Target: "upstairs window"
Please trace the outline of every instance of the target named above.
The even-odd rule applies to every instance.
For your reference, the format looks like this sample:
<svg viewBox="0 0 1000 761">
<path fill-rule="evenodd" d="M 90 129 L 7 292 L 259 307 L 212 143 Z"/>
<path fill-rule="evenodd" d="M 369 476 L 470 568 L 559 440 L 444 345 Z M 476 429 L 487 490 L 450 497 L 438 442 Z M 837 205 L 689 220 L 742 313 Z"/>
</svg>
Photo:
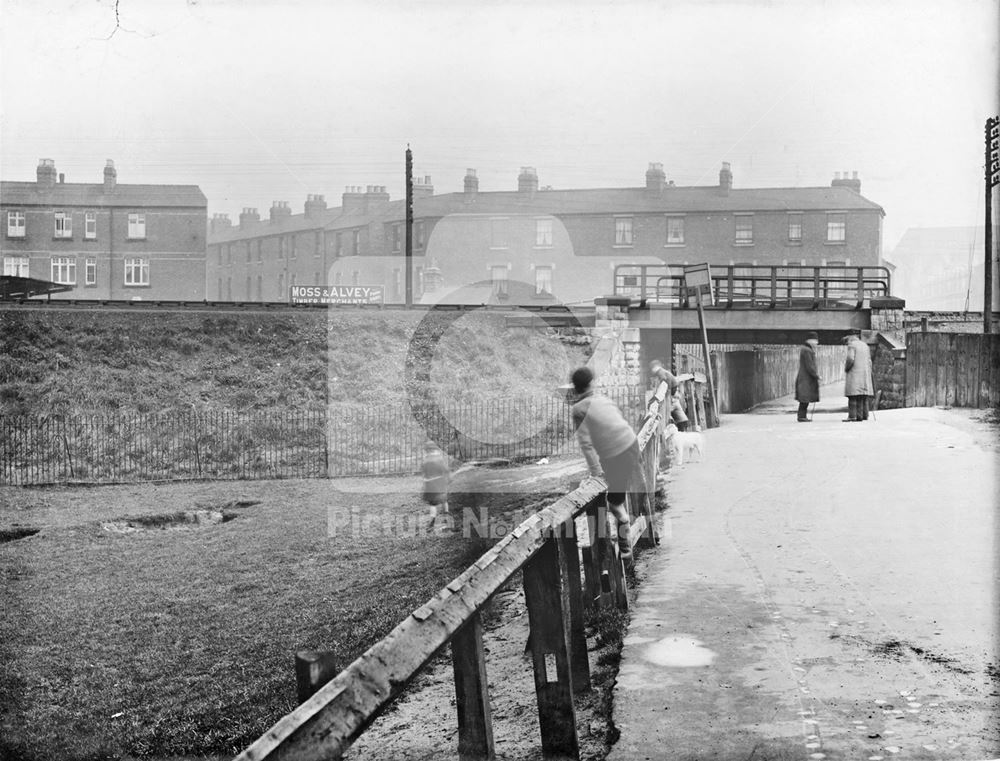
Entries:
<svg viewBox="0 0 1000 761">
<path fill-rule="evenodd" d="M 140 258 L 126 258 L 124 262 L 124 285 L 129 286 L 149 286 L 149 265 L 148 260 Z"/>
<path fill-rule="evenodd" d="M 97 265 L 96 258 L 92 257 L 88 257 L 85 261 L 85 284 L 89 286 L 96 285 L 97 279 Z"/>
<path fill-rule="evenodd" d="M 293 235 L 289 237 L 291 241 L 290 250 L 290 259 L 297 259 L 297 235 Z"/>
<path fill-rule="evenodd" d="M 615 219 L 615 246 L 633 246 L 633 219 L 630 217 L 619 217 Z"/>
<path fill-rule="evenodd" d="M 96 239 L 97 235 L 97 212 L 89 211 L 85 213 L 85 239 L 90 240 Z"/>
<path fill-rule="evenodd" d="M 538 219 L 536 222 L 536 236 L 535 245 L 538 247 L 551 247 L 553 244 L 553 224 L 551 219 Z"/>
<path fill-rule="evenodd" d="M 252 257 L 252 241 L 247 241 L 245 245 L 246 247 L 246 261 L 251 263 Z"/>
<path fill-rule="evenodd" d="M 537 266 L 535 269 L 535 295 L 542 296 L 552 296 L 552 266 Z"/>
<path fill-rule="evenodd" d="M 286 243 L 284 237 L 278 237 L 278 254 L 280 259 L 285 258 L 285 253 Z"/>
<path fill-rule="evenodd" d="M 788 241 L 791 243 L 801 243 L 802 239 L 802 215 L 799 213 L 792 213 L 788 215 Z"/>
<path fill-rule="evenodd" d="M 29 257 L 12 257 L 8 256 L 3 258 L 3 275 L 6 276 L 20 277 L 25 278 L 29 277 Z"/>
<path fill-rule="evenodd" d="M 54 238 L 68 239 L 72 237 L 72 219 L 71 214 L 59 211 L 54 213 Z"/>
<path fill-rule="evenodd" d="M 401 225 L 394 225 L 392 228 L 392 251 L 396 253 L 400 252 L 401 248 Z"/>
<path fill-rule="evenodd" d="M 737 215 L 735 218 L 735 245 L 753 245 L 753 215 Z"/>
<path fill-rule="evenodd" d="M 358 256 L 361 252 L 361 233 L 360 229 L 352 231 L 353 241 L 353 253 Z"/>
<path fill-rule="evenodd" d="M 508 247 L 507 236 L 507 219 L 491 219 L 491 232 L 490 247 L 494 249 L 505 249 Z"/>
<path fill-rule="evenodd" d="M 256 257 L 257 263 L 262 263 L 262 240 L 257 238 L 256 243 Z"/>
<path fill-rule="evenodd" d="M 70 285 L 76 285 L 76 259 L 73 257 L 53 257 L 51 260 L 51 280 L 56 283 Z"/>
<path fill-rule="evenodd" d="M 26 235 L 26 230 L 25 213 L 22 211 L 8 211 L 7 216 L 7 236 L 13 238 L 24 238 Z"/>
<path fill-rule="evenodd" d="M 846 242 L 846 215 L 843 213 L 827 213 L 827 236 L 826 241 L 829 243 L 842 243 Z"/>
<path fill-rule="evenodd" d="M 321 256 L 322 250 L 322 234 L 317 231 L 314 237 L 314 258 Z"/>
<path fill-rule="evenodd" d="M 424 238 L 425 230 L 423 222 L 416 222 L 413 227 L 414 229 L 414 248 L 419 249 L 424 248 Z"/>
<path fill-rule="evenodd" d="M 335 236 L 334 251 L 335 256 L 340 257 L 343 253 L 343 237 L 341 232 L 337 232 Z"/>
<path fill-rule="evenodd" d="M 684 217 L 667 217 L 667 230 L 666 241 L 667 245 L 680 245 L 684 244 Z"/>
<path fill-rule="evenodd" d="M 130 213 L 128 216 L 128 239 L 141 240 L 146 238 L 146 222 L 144 213 Z"/>
</svg>

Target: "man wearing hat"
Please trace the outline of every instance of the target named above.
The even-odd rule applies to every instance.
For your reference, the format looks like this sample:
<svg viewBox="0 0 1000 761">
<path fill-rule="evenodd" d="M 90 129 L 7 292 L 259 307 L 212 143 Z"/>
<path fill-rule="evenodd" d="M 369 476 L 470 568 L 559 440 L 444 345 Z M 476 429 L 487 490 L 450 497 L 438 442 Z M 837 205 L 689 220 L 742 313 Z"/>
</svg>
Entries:
<svg viewBox="0 0 1000 761">
<path fill-rule="evenodd" d="M 853 332 L 844 337 L 847 347 L 847 355 L 845 363 L 845 394 L 848 399 L 848 417 L 843 422 L 859 422 L 867 420 L 869 416 L 869 397 L 874 394 L 874 388 L 871 357 L 868 345 L 861 340 L 859 333 Z"/>
<path fill-rule="evenodd" d="M 799 367 L 795 384 L 795 397 L 799 404 L 797 418 L 798 422 L 811 422 L 807 416 L 809 404 L 819 402 L 819 378 L 817 368 L 815 348 L 818 344 L 818 333 L 810 332 L 800 350 L 799 359 Z"/>
</svg>

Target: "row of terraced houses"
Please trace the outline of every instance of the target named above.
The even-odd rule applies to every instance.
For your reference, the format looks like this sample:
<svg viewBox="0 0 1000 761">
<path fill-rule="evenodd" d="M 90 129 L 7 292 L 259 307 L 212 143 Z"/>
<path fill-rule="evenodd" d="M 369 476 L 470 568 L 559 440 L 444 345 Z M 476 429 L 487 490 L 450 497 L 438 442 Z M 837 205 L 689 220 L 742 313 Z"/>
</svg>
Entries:
<svg viewBox="0 0 1000 761">
<path fill-rule="evenodd" d="M 510 190 L 482 191 L 475 170 L 468 169 L 460 191 L 436 194 L 428 176 L 414 183 L 413 280 L 415 300 L 425 302 L 486 303 L 587 303 L 610 292 L 616 264 L 704 262 L 743 265 L 835 264 L 880 265 L 883 208 L 862 196 L 858 174 L 837 173 L 828 187 L 737 189 L 729 164 L 723 164 L 716 185 L 679 186 L 668 180 L 661 164 L 652 162 L 636 188 L 554 189 L 540 186 L 536 169 L 524 166 Z M 4 275 L 49 280 L 69 287 L 68 298 L 288 302 L 295 286 L 379 286 L 386 304 L 405 300 L 405 211 L 403 199 L 391 200 L 384 186 L 348 186 L 335 208 L 321 194 L 308 195 L 301 213 L 294 213 L 288 201 L 275 201 L 264 219 L 256 208 L 243 208 L 236 225 L 222 212 L 208 219 L 206 198 L 197 186 L 118 184 L 115 165 L 108 160 L 101 183 L 66 183 L 50 159 L 40 161 L 35 182 L 2 182 L 0 204 L 6 225 L 2 251 Z"/>
</svg>

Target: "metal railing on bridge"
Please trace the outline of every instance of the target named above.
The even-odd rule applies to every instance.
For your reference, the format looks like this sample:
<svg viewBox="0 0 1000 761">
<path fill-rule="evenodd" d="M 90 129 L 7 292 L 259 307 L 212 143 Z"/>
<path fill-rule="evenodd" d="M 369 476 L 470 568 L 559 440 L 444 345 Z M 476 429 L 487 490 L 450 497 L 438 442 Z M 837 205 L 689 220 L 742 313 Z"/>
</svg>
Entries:
<svg viewBox="0 0 1000 761">
<path fill-rule="evenodd" d="M 858 308 L 867 299 L 891 296 L 890 272 L 886 267 L 833 265 L 820 266 L 798 265 L 764 266 L 736 265 L 712 265 L 712 288 L 715 304 L 723 307 L 778 308 Z M 621 264 L 614 271 L 614 294 L 677 307 L 689 307 L 684 285 L 684 269 L 682 265 Z"/>
</svg>

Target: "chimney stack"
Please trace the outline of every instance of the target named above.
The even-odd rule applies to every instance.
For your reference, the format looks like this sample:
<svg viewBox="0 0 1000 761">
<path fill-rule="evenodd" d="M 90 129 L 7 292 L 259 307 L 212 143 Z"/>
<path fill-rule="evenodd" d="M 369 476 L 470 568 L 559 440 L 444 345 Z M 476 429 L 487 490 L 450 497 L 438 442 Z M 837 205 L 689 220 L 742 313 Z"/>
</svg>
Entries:
<svg viewBox="0 0 1000 761">
<path fill-rule="evenodd" d="M 269 213 L 269 220 L 271 223 L 275 223 L 291 217 L 291 210 L 287 201 L 273 201 Z"/>
<path fill-rule="evenodd" d="M 858 177 L 858 172 L 854 170 L 852 178 L 848 172 L 844 171 L 843 173 L 835 172 L 834 180 L 830 183 L 832 187 L 844 187 L 849 189 L 860 195 L 861 189 L 861 183 Z"/>
<path fill-rule="evenodd" d="M 260 221 L 260 216 L 256 208 L 244 207 L 239 217 L 239 224 L 241 228 L 249 226 L 249 225 Z"/>
<path fill-rule="evenodd" d="M 434 190 L 430 175 L 426 175 L 422 177 L 415 177 L 413 185 L 413 198 L 415 199 L 433 196 Z"/>
<path fill-rule="evenodd" d="M 103 173 L 104 193 L 111 193 L 116 187 L 117 174 L 113 160 L 107 158 Z"/>
<path fill-rule="evenodd" d="M 666 179 L 662 163 L 656 162 L 650 162 L 646 174 L 646 186 L 647 190 L 656 191 L 662 191 L 665 185 Z"/>
<path fill-rule="evenodd" d="M 479 181 L 476 173 L 476 169 L 472 168 L 467 168 L 464 180 L 464 191 L 467 201 L 477 195 L 479 188 Z"/>
<path fill-rule="evenodd" d="M 232 228 L 232 223 L 228 214 L 222 213 L 214 213 L 210 221 L 210 233 L 215 233 Z"/>
<path fill-rule="evenodd" d="M 364 189 L 359 186 L 345 186 L 345 190 L 342 196 L 342 213 L 351 213 L 355 211 L 363 211 L 365 207 L 365 202 Z"/>
<path fill-rule="evenodd" d="M 304 205 L 304 211 L 306 219 L 317 219 L 321 214 L 327 210 L 327 206 L 324 195 L 318 194 L 309 194 Z"/>
<path fill-rule="evenodd" d="M 518 192 L 523 193 L 535 193 L 538 189 L 538 176 L 534 167 L 522 167 L 521 172 L 518 177 Z"/>
<path fill-rule="evenodd" d="M 723 162 L 722 167 L 719 173 L 719 189 L 723 195 L 728 195 L 729 191 L 732 187 L 733 181 L 733 177 L 729 162 Z"/>
<path fill-rule="evenodd" d="M 369 185 L 366 190 L 365 197 L 365 210 L 370 212 L 389 202 L 390 197 L 385 186 L 375 185 Z"/>
<path fill-rule="evenodd" d="M 39 163 L 36 171 L 37 181 L 40 190 L 50 190 L 56 185 L 57 174 L 53 159 L 39 159 Z"/>
</svg>

